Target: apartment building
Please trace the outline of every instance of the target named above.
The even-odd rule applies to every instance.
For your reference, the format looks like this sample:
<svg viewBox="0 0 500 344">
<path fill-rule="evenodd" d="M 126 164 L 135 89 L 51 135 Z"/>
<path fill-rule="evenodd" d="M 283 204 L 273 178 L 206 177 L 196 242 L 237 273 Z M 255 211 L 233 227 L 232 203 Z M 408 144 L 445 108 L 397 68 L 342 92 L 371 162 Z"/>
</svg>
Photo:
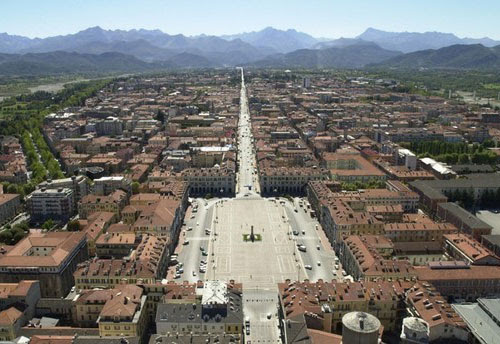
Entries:
<svg viewBox="0 0 500 344">
<path fill-rule="evenodd" d="M 26 197 L 26 208 L 31 217 L 31 223 L 42 223 L 49 219 L 62 222 L 66 222 L 73 216 L 75 207 L 73 192 L 70 188 L 48 189 L 43 188 L 34 191 Z"/>
<path fill-rule="evenodd" d="M 95 130 L 97 134 L 97 135 L 101 136 L 108 135 L 121 135 L 123 132 L 123 125 L 122 121 L 118 118 L 114 117 L 109 117 L 104 120 L 96 122 L 95 125 Z"/>
<path fill-rule="evenodd" d="M 394 331 L 398 329 L 405 314 L 405 293 L 411 286 L 410 282 L 400 281 L 390 282 L 386 281 L 343 282 L 334 281 L 330 282 L 321 281 L 315 282 L 288 282 L 278 284 L 280 305 L 279 312 L 284 324 L 300 315 L 304 316 L 308 329 L 314 329 L 332 333 L 342 333 L 342 318 L 345 314 L 356 311 L 369 313 L 377 317 L 384 327 L 384 331 Z"/>
<path fill-rule="evenodd" d="M 76 232 L 51 232 L 47 233 L 32 233 L 18 243 L 10 250 L 0 257 L 0 282 L 5 283 L 16 283 L 22 280 L 40 280 L 41 297 L 65 297 L 74 284 L 73 272 L 77 269 L 78 264 L 88 259 L 87 241 L 84 233 Z"/>
<path fill-rule="evenodd" d="M 86 234 L 87 242 L 88 244 L 89 256 L 95 256 L 96 252 L 96 242 L 100 237 L 108 229 L 110 225 L 116 223 L 118 218 L 115 213 L 109 212 L 94 212 L 87 217 L 87 219 L 79 219 L 80 230 Z"/>
<path fill-rule="evenodd" d="M 461 232 L 471 235 L 478 240 L 484 235 L 488 235 L 491 234 L 493 227 L 458 205 L 458 204 L 450 202 L 442 202 L 437 205 L 436 217 L 441 220 L 454 224 Z"/>
<path fill-rule="evenodd" d="M 110 258 L 120 259 L 124 257 L 129 256 L 138 246 L 142 240 L 142 236 L 134 233 L 117 233 L 112 232 L 101 235 L 96 241 L 96 255 L 101 258 L 112 259 Z"/>
<path fill-rule="evenodd" d="M 213 168 L 207 168 L 197 169 L 191 168 L 183 170 L 181 174 L 184 181 L 188 182 L 189 186 L 189 195 L 204 195 L 208 193 L 216 196 L 229 195 L 234 195 L 236 184 L 236 175 L 234 170 L 224 167 L 219 168 L 215 167 Z"/>
<path fill-rule="evenodd" d="M 243 317 L 242 290 L 234 287 L 222 281 L 213 281 L 209 280 L 204 282 L 203 287 L 201 303 L 196 304 L 172 303 L 167 303 L 159 304 L 157 309 L 156 322 L 157 333 L 164 335 L 168 333 L 178 333 L 182 335 L 190 334 L 197 335 L 216 334 L 221 336 L 228 335 L 241 336 L 243 332 L 243 325 L 244 321 Z"/>
<path fill-rule="evenodd" d="M 127 297 L 132 300 L 142 297 L 143 293 L 143 289 L 141 287 L 133 285 L 118 285 L 115 288 L 109 289 L 82 290 L 72 301 L 74 310 L 73 319 L 74 323 L 81 327 L 99 327 L 98 321 L 102 311 L 106 304 L 118 295 L 119 296 Z"/>
<path fill-rule="evenodd" d="M 386 280 L 390 281 L 403 280 L 410 280 L 415 279 L 416 273 L 410 262 L 406 260 L 398 260 L 386 259 L 380 255 L 376 248 L 372 247 L 370 243 L 362 236 L 354 235 L 343 238 L 341 253 L 340 257 L 344 270 L 356 280 L 365 280 L 369 281 Z"/>
<path fill-rule="evenodd" d="M 21 208 L 21 198 L 19 194 L 0 194 L 0 225 L 5 223 L 14 217 L 20 212 Z"/>
<path fill-rule="evenodd" d="M 462 261 L 456 262 L 446 262 L 431 262 L 426 266 L 420 266 L 414 267 L 419 280 L 428 282 L 434 286 L 443 296 L 453 300 L 462 300 L 473 301 L 479 297 L 496 296 L 500 293 L 500 266 L 489 266 L 469 265 Z"/>
<path fill-rule="evenodd" d="M 150 235 L 144 235 L 141 242 L 138 246 L 129 256 L 122 259 L 100 259 L 96 258 L 78 265 L 74 275 L 76 289 L 111 288 L 121 284 L 134 284 L 139 283 L 150 284 L 154 284 L 157 279 L 163 279 L 166 273 L 168 262 L 168 240 L 167 238 Z"/>
<path fill-rule="evenodd" d="M 493 265 L 500 266 L 500 258 L 487 248 L 470 236 L 460 233 L 444 235 L 444 247 L 447 254 L 451 257 L 455 259 L 464 261 L 469 264 L 474 265 Z"/>
<path fill-rule="evenodd" d="M 128 196 L 126 192 L 121 190 L 116 190 L 107 196 L 102 196 L 90 194 L 82 198 L 78 205 L 78 211 L 80 218 L 85 219 L 92 214 L 98 212 L 107 212 L 112 213 L 120 219 L 121 214 L 121 210 L 124 208 L 128 201 Z"/>
<path fill-rule="evenodd" d="M 263 194 L 296 194 L 300 195 L 305 193 L 307 184 L 311 181 L 325 180 L 328 179 L 328 171 L 322 168 L 292 167 L 283 167 L 275 168 L 267 167 L 265 168 L 259 168 L 259 175 L 260 189 Z"/>
<path fill-rule="evenodd" d="M 424 282 L 419 282 L 406 292 L 406 302 L 408 306 L 408 310 L 412 316 L 418 317 L 422 319 L 428 324 L 429 332 L 429 341 L 432 342 L 438 340 L 454 342 L 460 342 L 464 343 L 468 342 L 469 336 L 466 324 L 447 301 L 437 290 L 428 283 Z"/>
<path fill-rule="evenodd" d="M 67 188 L 72 190 L 73 194 L 73 201 L 74 205 L 90 192 L 90 181 L 85 176 L 80 175 L 76 176 L 73 176 L 69 178 L 58 179 L 54 180 L 48 180 L 43 182 L 38 185 L 38 188 L 43 189 L 52 189 Z"/>
<path fill-rule="evenodd" d="M 394 242 L 430 242 L 432 241 L 440 243 L 444 242 L 443 236 L 447 234 L 452 234 L 458 231 L 456 227 L 449 223 L 440 223 L 429 221 L 430 222 L 402 223 L 386 223 L 384 226 L 384 232 L 386 236 Z"/>
<path fill-rule="evenodd" d="M 94 179 L 92 189 L 93 194 L 102 196 L 109 195 L 115 191 L 119 189 L 124 191 L 131 196 L 132 192 L 131 187 L 131 182 L 128 178 L 121 176 L 112 176 L 110 177 L 103 177 L 96 179 Z"/>
<path fill-rule="evenodd" d="M 5 341 L 12 341 L 19 336 L 19 329 L 34 317 L 37 303 L 41 297 L 39 281 L 31 280 L 23 280 L 17 283 L 0 283 L 0 340 Z"/>
<path fill-rule="evenodd" d="M 146 333 L 148 322 L 146 307 L 146 296 L 138 291 L 127 295 L 118 291 L 113 297 L 105 303 L 101 311 L 97 320 L 99 328 L 99 337 L 137 337 L 142 338 Z"/>
<path fill-rule="evenodd" d="M 386 174 L 384 173 L 360 155 L 360 153 L 354 150 L 344 150 L 341 152 L 332 153 L 328 152 L 324 152 L 322 158 L 324 167 L 330 171 L 332 179 L 344 182 L 363 182 L 361 183 L 372 181 L 385 181 L 387 178 Z"/>
<path fill-rule="evenodd" d="M 366 211 L 354 211 L 346 201 L 338 200 L 333 203 L 328 205 L 323 205 L 321 223 L 330 242 L 336 246 L 340 245 L 342 237 L 350 235 L 368 235 L 383 234 L 384 228 L 384 223 Z"/>
</svg>

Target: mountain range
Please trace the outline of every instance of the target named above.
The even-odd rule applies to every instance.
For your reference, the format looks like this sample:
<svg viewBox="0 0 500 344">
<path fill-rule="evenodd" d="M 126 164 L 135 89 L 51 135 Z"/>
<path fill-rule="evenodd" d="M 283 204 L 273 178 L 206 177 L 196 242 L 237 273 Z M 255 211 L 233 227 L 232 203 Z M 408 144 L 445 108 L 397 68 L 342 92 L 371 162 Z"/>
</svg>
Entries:
<svg viewBox="0 0 500 344">
<path fill-rule="evenodd" d="M 402 68 L 404 69 L 427 68 L 472 69 L 495 69 L 500 70 L 500 45 L 489 48 L 480 44 L 468 45 L 454 45 L 438 49 L 430 49 L 399 55 L 376 64 L 370 65 L 376 67 Z"/>
<path fill-rule="evenodd" d="M 370 28 L 355 38 L 321 39 L 292 29 L 280 30 L 268 27 L 260 31 L 221 36 L 202 35 L 198 36 L 170 35 L 158 30 L 105 30 L 99 27 L 93 27 L 73 34 L 41 38 L 31 38 L 0 33 L 0 75 L 10 75 L 47 74 L 90 71 L 101 72 L 109 71 L 120 72 L 155 70 L 171 68 L 222 67 L 241 65 L 262 67 L 333 68 L 358 68 L 370 65 L 401 68 L 417 67 L 444 68 L 498 68 L 498 48 L 500 42 L 487 38 L 475 39 L 458 37 L 452 34 L 435 32 L 416 33 L 402 32 L 387 32 Z"/>
</svg>

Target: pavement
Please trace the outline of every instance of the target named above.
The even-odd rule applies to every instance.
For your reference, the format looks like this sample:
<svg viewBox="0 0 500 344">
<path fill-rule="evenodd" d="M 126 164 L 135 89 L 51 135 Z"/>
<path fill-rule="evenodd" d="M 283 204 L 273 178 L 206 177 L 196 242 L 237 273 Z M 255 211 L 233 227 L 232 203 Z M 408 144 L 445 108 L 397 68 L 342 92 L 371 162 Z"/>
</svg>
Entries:
<svg viewBox="0 0 500 344">
<path fill-rule="evenodd" d="M 216 216 L 215 225 L 209 249 L 210 257 L 207 273 L 207 277 L 211 279 L 229 280 L 233 279 L 238 282 L 242 282 L 246 288 L 255 288 L 276 290 L 276 284 L 287 279 L 296 280 L 299 276 L 303 279 L 306 275 L 305 270 L 296 253 L 296 246 L 289 233 L 288 224 L 283 217 L 283 206 L 261 199 L 248 199 L 244 198 L 216 205 Z M 260 235 L 263 240 L 254 242 L 244 241 L 244 234 L 250 235 L 252 226 L 255 235 Z"/>
<path fill-rule="evenodd" d="M 277 293 L 274 291 L 255 289 L 245 289 L 243 292 L 243 311 L 245 315 L 250 321 L 250 334 L 245 336 L 246 342 L 250 341 L 252 343 L 281 343 L 279 328 L 278 305 L 279 301 Z"/>
<path fill-rule="evenodd" d="M 212 221 L 214 206 L 217 202 L 223 201 L 219 199 L 206 200 L 199 198 L 194 200 L 192 205 L 186 213 L 185 220 L 186 224 L 182 227 L 178 245 L 174 251 L 178 256 L 178 261 L 183 263 L 183 267 L 184 271 L 181 275 L 180 280 L 184 281 L 195 282 L 205 279 L 205 274 L 199 272 L 199 265 L 201 260 L 206 260 L 207 257 L 202 255 L 201 246 L 207 251 L 210 236 L 205 233 L 205 228 L 212 228 Z M 167 280 L 173 280 L 175 275 L 175 266 L 168 269 Z M 195 204 L 199 205 L 197 213 L 192 213 L 192 209 Z M 190 243 L 184 246 L 186 240 Z M 187 229 L 191 227 L 191 232 Z M 190 217 L 194 214 L 194 218 Z M 194 276 L 193 272 L 197 273 Z"/>
<path fill-rule="evenodd" d="M 305 266 L 309 266 L 312 268 L 307 270 L 307 276 L 309 280 L 314 281 L 321 279 L 327 281 L 341 278 L 341 269 L 335 270 L 335 253 L 330 244 L 319 223 L 309 215 L 306 208 L 298 206 L 299 198 L 295 198 L 293 203 L 287 200 L 282 199 L 291 228 L 300 234 L 292 236 L 297 244 L 306 246 L 306 252 L 298 251 Z"/>
</svg>

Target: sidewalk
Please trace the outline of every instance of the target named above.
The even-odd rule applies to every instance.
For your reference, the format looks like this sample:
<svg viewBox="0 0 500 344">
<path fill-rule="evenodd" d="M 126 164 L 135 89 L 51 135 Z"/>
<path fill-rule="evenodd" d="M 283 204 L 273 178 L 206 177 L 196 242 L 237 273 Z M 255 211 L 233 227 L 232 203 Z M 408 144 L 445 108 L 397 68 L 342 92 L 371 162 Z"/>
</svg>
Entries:
<svg viewBox="0 0 500 344">
<path fill-rule="evenodd" d="M 322 224 L 318 224 L 318 229 L 317 231 L 323 248 L 326 252 L 330 252 L 335 253 L 335 252 L 328 239 L 321 225 Z"/>
</svg>

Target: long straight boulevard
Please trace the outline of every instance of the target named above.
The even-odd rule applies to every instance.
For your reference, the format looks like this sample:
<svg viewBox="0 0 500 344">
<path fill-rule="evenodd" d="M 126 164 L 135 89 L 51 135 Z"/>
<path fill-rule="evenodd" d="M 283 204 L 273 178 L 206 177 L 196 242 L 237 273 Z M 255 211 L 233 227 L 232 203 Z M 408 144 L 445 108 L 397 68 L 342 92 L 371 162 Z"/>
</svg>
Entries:
<svg viewBox="0 0 500 344">
<path fill-rule="evenodd" d="M 193 200 L 193 209 L 197 210 L 187 219 L 179 245 L 180 251 L 178 259 L 183 266 L 183 274 L 178 278 L 192 282 L 200 280 L 233 280 L 244 284 L 243 301 L 244 314 L 250 321 L 250 333 L 245 340 L 257 343 L 264 342 L 280 342 L 277 311 L 277 285 L 282 282 L 308 279 L 314 281 L 319 279 L 328 280 L 339 278 L 341 270 L 335 268 L 335 256 L 328 242 L 320 234 L 321 228 L 317 221 L 310 216 L 305 206 L 306 201 L 298 198 L 291 201 L 284 198 L 264 198 L 260 196 L 259 184 L 248 101 L 243 69 L 241 70 L 240 110 L 238 126 L 238 162 L 236 197 L 210 200 L 198 199 Z M 256 236 L 254 241 L 249 240 L 252 233 Z"/>
</svg>

